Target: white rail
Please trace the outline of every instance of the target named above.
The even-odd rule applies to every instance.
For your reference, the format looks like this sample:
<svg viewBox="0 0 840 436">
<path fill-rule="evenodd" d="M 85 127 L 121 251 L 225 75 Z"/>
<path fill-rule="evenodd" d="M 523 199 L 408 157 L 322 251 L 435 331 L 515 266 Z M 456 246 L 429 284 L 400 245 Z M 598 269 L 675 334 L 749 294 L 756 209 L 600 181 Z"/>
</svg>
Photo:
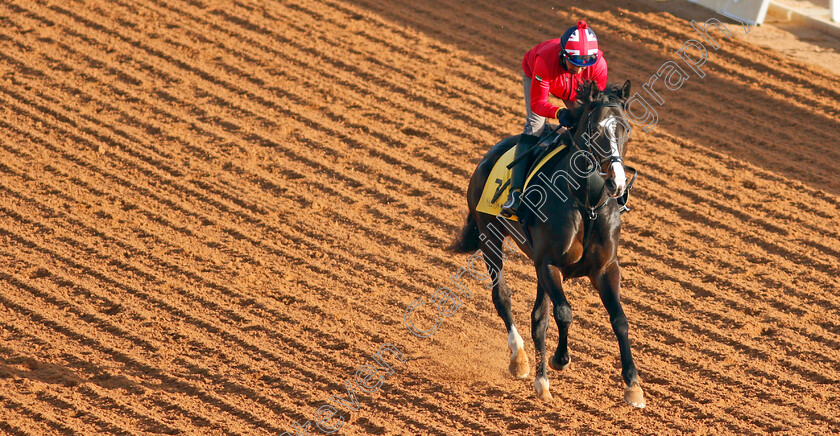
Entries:
<svg viewBox="0 0 840 436">
<path fill-rule="evenodd" d="M 814 28 L 836 36 L 840 38 L 840 0 L 829 0 L 830 11 L 820 8 L 811 8 L 813 9 L 802 8 L 796 9 L 771 0 L 769 2 L 768 14 L 779 18 L 783 20 L 804 23 Z M 825 12 L 829 12 L 828 17 Z"/>
</svg>

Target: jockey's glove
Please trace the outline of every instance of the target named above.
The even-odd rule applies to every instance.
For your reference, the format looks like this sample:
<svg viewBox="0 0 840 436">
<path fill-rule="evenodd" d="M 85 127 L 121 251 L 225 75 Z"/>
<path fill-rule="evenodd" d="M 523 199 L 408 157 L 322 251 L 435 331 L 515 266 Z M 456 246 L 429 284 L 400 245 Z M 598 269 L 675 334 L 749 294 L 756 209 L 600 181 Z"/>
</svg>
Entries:
<svg viewBox="0 0 840 436">
<path fill-rule="evenodd" d="M 575 121 L 570 110 L 563 108 L 557 110 L 555 117 L 558 121 L 558 124 L 564 127 L 572 127 L 575 123 Z"/>
</svg>

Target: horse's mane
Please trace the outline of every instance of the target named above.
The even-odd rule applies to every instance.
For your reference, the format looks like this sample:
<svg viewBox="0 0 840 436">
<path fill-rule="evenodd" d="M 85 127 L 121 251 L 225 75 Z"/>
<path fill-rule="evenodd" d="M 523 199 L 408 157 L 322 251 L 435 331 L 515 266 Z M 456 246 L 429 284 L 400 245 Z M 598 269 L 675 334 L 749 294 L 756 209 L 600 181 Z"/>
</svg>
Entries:
<svg viewBox="0 0 840 436">
<path fill-rule="evenodd" d="M 591 81 L 587 80 L 579 84 L 577 90 L 577 96 L 576 100 L 577 106 L 572 113 L 575 120 L 579 120 L 583 113 L 590 104 L 596 102 L 603 102 L 614 101 L 624 103 L 621 97 L 623 84 L 608 83 L 605 89 L 600 94 L 596 101 L 590 101 L 589 96 L 589 89 Z"/>
</svg>

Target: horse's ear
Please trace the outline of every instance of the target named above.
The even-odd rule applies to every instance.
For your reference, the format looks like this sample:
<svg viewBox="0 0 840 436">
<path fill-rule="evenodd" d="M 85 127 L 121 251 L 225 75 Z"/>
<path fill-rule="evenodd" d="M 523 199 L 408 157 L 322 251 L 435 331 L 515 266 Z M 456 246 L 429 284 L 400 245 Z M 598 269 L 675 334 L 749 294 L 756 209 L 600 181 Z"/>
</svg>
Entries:
<svg viewBox="0 0 840 436">
<path fill-rule="evenodd" d="M 621 100 L 627 100 L 630 96 L 631 87 L 631 83 L 630 80 L 627 80 L 622 87 L 621 92 L 621 97 L 620 95 Z"/>
<path fill-rule="evenodd" d="M 589 90 L 588 95 L 590 103 L 591 102 L 596 100 L 600 95 L 600 90 L 599 90 L 596 82 L 594 81 L 593 81 L 589 83 Z"/>
</svg>

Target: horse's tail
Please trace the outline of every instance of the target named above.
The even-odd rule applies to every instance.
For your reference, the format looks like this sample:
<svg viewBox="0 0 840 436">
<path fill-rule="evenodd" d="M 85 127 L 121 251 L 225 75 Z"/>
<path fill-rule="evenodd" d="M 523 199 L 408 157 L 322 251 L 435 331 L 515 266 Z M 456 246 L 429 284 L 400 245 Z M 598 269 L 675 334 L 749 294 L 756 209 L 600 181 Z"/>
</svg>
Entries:
<svg viewBox="0 0 840 436">
<path fill-rule="evenodd" d="M 457 253 L 468 253 L 473 252 L 478 249 L 480 244 L 479 235 L 480 234 L 474 213 L 470 212 L 467 216 L 465 225 L 461 229 L 457 238 L 447 249 L 448 250 Z"/>
</svg>

